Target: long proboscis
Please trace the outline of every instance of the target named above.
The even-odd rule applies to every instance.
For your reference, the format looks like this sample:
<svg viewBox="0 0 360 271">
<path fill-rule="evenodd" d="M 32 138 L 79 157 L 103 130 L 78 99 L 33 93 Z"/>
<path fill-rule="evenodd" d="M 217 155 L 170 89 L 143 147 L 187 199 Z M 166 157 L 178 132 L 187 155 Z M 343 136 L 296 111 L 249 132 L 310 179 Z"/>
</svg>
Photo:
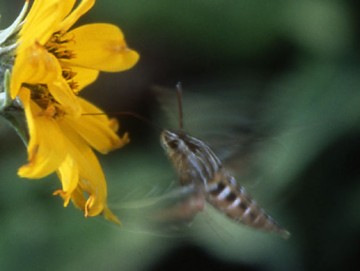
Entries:
<svg viewBox="0 0 360 271">
<path fill-rule="evenodd" d="M 121 111 L 123 112 L 119 112 L 101 113 L 83 113 L 82 116 L 86 116 L 103 115 L 109 115 L 107 114 L 118 116 L 128 116 L 133 117 L 137 119 L 142 121 L 151 127 L 155 128 L 161 131 L 164 130 L 163 128 L 155 124 L 146 118 L 136 113 L 127 111 Z"/>
</svg>

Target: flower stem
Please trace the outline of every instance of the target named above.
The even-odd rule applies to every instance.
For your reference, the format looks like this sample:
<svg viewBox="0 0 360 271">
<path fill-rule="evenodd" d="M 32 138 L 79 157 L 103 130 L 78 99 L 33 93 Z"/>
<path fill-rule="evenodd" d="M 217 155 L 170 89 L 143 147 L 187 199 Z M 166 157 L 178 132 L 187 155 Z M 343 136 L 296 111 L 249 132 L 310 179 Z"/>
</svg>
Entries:
<svg viewBox="0 0 360 271">
<path fill-rule="evenodd" d="M 28 143 L 28 139 L 26 131 L 26 125 L 23 125 L 20 120 L 25 120 L 24 116 L 23 111 L 19 106 L 16 100 L 13 101 L 10 96 L 10 74 L 9 70 L 6 70 L 4 76 L 4 81 L 3 83 L 5 91 L 0 93 L 0 115 L 4 117 L 10 125 L 16 132 L 19 136 L 25 145 L 26 147 Z M 21 116 L 17 117 L 18 114 L 21 114 Z"/>
<path fill-rule="evenodd" d="M 0 115 L 3 116 L 10 125 L 16 132 L 21 139 L 25 146 L 26 148 L 28 144 L 28 138 L 27 134 L 24 129 L 23 129 L 21 124 L 18 120 L 13 114 L 6 112 L 1 112 Z"/>
</svg>

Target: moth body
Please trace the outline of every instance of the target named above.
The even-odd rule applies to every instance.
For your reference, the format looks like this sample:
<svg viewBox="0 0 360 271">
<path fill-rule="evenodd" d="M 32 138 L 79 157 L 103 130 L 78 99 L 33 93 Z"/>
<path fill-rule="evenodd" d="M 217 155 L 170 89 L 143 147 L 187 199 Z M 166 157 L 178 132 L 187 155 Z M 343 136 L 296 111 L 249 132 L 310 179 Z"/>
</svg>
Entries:
<svg viewBox="0 0 360 271">
<path fill-rule="evenodd" d="M 177 131 L 163 130 L 160 137 L 161 143 L 178 174 L 181 186 L 186 186 L 191 185 L 195 186 L 195 193 L 203 195 L 203 198 L 215 208 L 237 222 L 240 222 L 251 227 L 271 232 L 276 232 L 288 238 L 289 233 L 282 227 L 259 206 L 245 190 L 242 186 L 239 185 L 233 176 L 229 174 L 223 166 L 220 160 L 206 143 L 181 131 Z"/>
</svg>

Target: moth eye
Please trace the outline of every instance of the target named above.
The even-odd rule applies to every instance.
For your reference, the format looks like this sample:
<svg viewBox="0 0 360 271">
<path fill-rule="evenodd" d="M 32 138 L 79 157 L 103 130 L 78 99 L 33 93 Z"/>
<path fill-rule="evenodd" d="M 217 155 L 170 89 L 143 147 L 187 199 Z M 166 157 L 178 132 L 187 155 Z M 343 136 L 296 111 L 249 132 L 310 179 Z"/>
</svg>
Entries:
<svg viewBox="0 0 360 271">
<path fill-rule="evenodd" d="M 168 144 L 170 147 L 170 148 L 174 149 L 178 148 L 179 144 L 179 141 L 177 140 L 172 140 L 168 142 Z"/>
</svg>

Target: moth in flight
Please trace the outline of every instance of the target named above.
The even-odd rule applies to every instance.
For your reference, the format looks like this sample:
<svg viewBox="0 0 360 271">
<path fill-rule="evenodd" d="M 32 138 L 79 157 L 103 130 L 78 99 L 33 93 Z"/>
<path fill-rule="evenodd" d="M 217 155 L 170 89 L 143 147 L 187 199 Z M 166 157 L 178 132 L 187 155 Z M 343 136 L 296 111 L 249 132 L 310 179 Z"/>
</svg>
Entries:
<svg viewBox="0 0 360 271">
<path fill-rule="evenodd" d="M 179 130 L 163 130 L 160 136 L 161 144 L 175 169 L 181 185 L 185 188 L 189 188 L 194 193 L 193 197 L 199 202 L 199 199 L 207 202 L 220 212 L 223 213 L 233 220 L 254 228 L 270 232 L 274 232 L 279 234 L 286 238 L 290 235 L 288 231 L 280 225 L 270 216 L 259 205 L 245 190 L 236 180 L 223 165 L 221 161 L 211 148 L 203 141 L 190 135 L 183 130 L 182 118 L 182 100 L 181 87 L 178 83 L 177 87 L 179 114 Z M 201 206 L 201 203 L 196 206 Z"/>
</svg>

